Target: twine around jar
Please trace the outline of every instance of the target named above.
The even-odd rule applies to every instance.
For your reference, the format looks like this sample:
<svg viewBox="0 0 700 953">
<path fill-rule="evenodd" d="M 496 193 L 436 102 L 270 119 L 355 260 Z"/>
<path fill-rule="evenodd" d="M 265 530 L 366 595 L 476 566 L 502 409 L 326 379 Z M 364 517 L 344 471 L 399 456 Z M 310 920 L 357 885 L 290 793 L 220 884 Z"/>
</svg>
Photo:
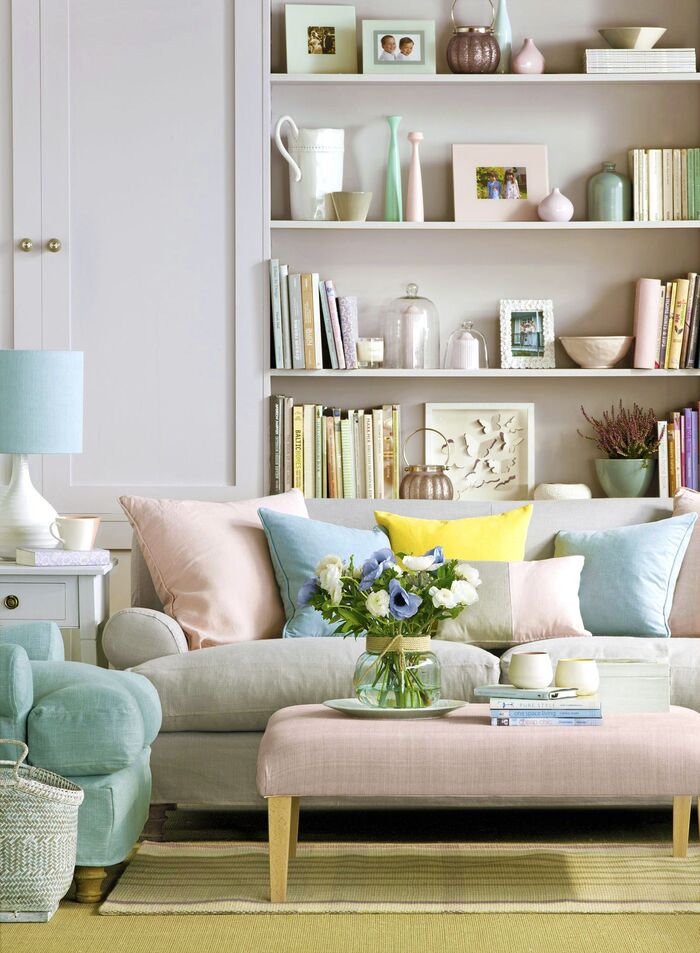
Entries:
<svg viewBox="0 0 700 953">
<path fill-rule="evenodd" d="M 393 637 L 368 635 L 366 641 L 366 648 L 368 652 L 379 655 L 375 664 L 389 652 L 403 653 L 408 652 L 418 653 L 429 652 L 431 648 L 431 636 L 405 637 L 399 634 Z"/>
</svg>

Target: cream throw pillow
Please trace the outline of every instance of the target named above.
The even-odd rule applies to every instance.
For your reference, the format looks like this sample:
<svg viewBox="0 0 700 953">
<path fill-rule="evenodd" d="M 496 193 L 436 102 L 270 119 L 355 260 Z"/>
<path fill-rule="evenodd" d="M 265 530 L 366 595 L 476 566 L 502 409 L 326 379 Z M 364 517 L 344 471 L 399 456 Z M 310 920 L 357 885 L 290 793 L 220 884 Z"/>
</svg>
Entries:
<svg viewBox="0 0 700 953">
<path fill-rule="evenodd" d="M 669 622 L 672 637 L 700 637 L 700 592 L 698 586 L 700 578 L 700 525 L 696 523 L 682 564 L 676 585 Z M 694 513 L 700 514 L 700 493 L 683 487 L 675 494 L 673 515 L 677 516 Z"/>
<path fill-rule="evenodd" d="M 211 502 L 123 497 L 119 500 L 136 534 L 156 590 L 166 612 L 180 624 L 187 637 L 190 649 L 204 648 L 229 643 L 281 637 L 285 618 L 265 535 L 257 513 L 260 507 L 302 517 L 308 516 L 304 498 L 297 489 L 283 494 L 241 502 Z"/>
</svg>

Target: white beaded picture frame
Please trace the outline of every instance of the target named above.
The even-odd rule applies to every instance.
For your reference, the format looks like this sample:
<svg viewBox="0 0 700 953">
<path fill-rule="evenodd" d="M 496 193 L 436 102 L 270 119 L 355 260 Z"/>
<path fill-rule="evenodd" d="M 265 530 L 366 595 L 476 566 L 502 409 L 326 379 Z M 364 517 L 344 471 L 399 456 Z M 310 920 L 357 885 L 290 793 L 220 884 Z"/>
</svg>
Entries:
<svg viewBox="0 0 700 953">
<path fill-rule="evenodd" d="M 555 369 L 555 347 L 553 302 L 549 299 L 503 299 L 500 303 L 500 333 L 501 367 L 508 369 Z"/>
</svg>

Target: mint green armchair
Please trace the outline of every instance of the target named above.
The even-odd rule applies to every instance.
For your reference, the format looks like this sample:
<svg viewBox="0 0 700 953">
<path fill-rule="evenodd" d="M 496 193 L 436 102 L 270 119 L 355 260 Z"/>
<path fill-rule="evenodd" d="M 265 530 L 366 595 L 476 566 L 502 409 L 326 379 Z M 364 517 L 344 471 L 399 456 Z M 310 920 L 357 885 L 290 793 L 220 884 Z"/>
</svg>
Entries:
<svg viewBox="0 0 700 953">
<path fill-rule="evenodd" d="M 98 898 L 105 867 L 124 861 L 136 842 L 148 817 L 151 790 L 150 747 L 161 726 L 161 709 L 157 694 L 148 679 L 133 673 L 113 671 L 64 660 L 62 637 L 55 623 L 41 622 L 0 626 L 0 737 L 24 741 L 29 747 L 29 762 L 70 779 L 84 789 L 85 797 L 79 813 L 76 870 L 77 899 L 90 902 Z M 15 751 L 0 745 L 0 758 L 15 758 Z"/>
</svg>

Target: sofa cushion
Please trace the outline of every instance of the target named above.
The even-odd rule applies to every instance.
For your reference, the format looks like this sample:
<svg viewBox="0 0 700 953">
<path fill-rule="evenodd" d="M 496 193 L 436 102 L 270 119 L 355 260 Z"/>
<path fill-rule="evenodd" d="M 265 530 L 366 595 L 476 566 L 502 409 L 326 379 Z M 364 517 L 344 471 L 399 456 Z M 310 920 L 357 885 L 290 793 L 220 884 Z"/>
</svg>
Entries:
<svg viewBox="0 0 700 953">
<path fill-rule="evenodd" d="M 700 577 L 700 528 L 696 522 L 677 581 L 669 623 L 672 637 L 700 637 L 700 593 L 698 589 L 698 581 Z M 681 488 L 674 497 L 674 515 L 683 515 L 689 513 L 700 514 L 700 493 L 691 489 Z"/>
<path fill-rule="evenodd" d="M 163 711 L 163 731 L 262 731 L 271 715 L 281 707 L 322 702 L 327 699 L 352 696 L 352 677 L 356 661 L 365 646 L 364 639 L 332 637 L 246 643 L 218 647 L 206 652 L 156 659 L 137 667 L 134 671 L 149 678 L 158 691 Z M 472 700 L 474 687 L 498 680 L 499 662 L 496 657 L 477 647 L 433 640 L 433 649 L 442 666 L 442 693 L 444 697 Z"/>
<path fill-rule="evenodd" d="M 559 637 L 590 636 L 583 624 L 579 603 L 579 589 L 584 560 L 582 555 L 524 562 L 488 562 L 470 561 L 470 565 L 479 572 L 481 579 L 478 602 L 464 610 L 457 618 L 443 621 L 438 628 L 438 636 L 442 639 L 477 644 L 485 648 L 506 648 L 512 645 Z"/>
<path fill-rule="evenodd" d="M 284 614 L 258 512 L 260 506 L 301 517 L 307 516 L 304 500 L 299 490 L 277 496 L 241 502 L 205 502 L 186 500 L 159 500 L 136 497 L 121 497 L 120 502 L 132 525 L 165 612 L 178 622 L 186 634 L 191 649 L 208 647 L 224 643 L 281 637 Z"/>
<path fill-rule="evenodd" d="M 447 559 L 494 561 L 524 560 L 527 534 L 533 510 L 532 504 L 491 516 L 436 520 L 415 518 L 384 511 L 375 511 L 376 522 L 388 532 L 394 552 L 415 555 L 420 555 L 437 546 L 441 546 Z"/>
<path fill-rule="evenodd" d="M 583 555 L 585 559 L 580 591 L 581 612 L 585 626 L 596 636 L 612 636 L 670 637 L 669 619 L 676 583 L 697 516 L 695 512 L 661 521 L 594 532 L 560 532 L 555 539 L 555 556 Z"/>
</svg>

